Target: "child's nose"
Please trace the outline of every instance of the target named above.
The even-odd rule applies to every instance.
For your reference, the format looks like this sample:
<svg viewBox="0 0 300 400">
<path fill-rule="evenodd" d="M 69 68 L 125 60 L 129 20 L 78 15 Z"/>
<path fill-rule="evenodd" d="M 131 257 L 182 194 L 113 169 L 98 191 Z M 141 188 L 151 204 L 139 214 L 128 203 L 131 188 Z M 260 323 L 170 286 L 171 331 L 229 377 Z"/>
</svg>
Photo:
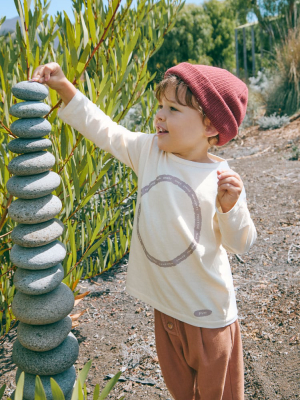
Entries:
<svg viewBox="0 0 300 400">
<path fill-rule="evenodd" d="M 165 118 L 165 114 L 162 109 L 159 109 L 156 114 L 156 118 L 159 120 L 164 120 Z"/>
</svg>

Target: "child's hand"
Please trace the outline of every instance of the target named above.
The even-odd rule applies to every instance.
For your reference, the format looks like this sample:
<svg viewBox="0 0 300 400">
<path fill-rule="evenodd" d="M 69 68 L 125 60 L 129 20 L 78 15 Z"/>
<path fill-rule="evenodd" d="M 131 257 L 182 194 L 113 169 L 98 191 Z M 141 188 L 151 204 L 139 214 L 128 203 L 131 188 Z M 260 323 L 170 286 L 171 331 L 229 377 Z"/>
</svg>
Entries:
<svg viewBox="0 0 300 400">
<path fill-rule="evenodd" d="M 63 85 L 64 81 L 65 83 L 66 78 L 61 68 L 58 63 L 52 62 L 47 64 L 38 66 L 34 71 L 32 77 L 31 81 L 39 82 L 40 83 L 45 84 L 45 83 L 51 88 L 55 90 L 60 89 Z"/>
<path fill-rule="evenodd" d="M 237 201 L 241 193 L 243 187 L 243 183 L 240 177 L 237 173 L 232 170 L 227 170 L 223 171 L 217 171 L 218 179 L 218 199 L 223 212 L 225 213 L 231 210 Z"/>
<path fill-rule="evenodd" d="M 52 62 L 47 64 L 38 66 L 34 71 L 32 77 L 31 81 L 38 82 L 42 84 L 47 84 L 51 88 L 57 91 L 60 96 L 65 104 L 68 104 L 73 97 L 76 93 L 76 88 L 72 84 L 65 76 L 60 66 L 56 62 Z"/>
</svg>

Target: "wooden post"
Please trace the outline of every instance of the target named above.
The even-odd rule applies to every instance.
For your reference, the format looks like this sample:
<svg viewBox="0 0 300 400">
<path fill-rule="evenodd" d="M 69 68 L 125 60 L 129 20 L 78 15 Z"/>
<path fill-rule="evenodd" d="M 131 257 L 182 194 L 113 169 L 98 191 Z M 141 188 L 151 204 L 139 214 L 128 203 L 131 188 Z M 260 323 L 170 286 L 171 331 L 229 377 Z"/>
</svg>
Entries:
<svg viewBox="0 0 300 400">
<path fill-rule="evenodd" d="M 252 76 L 255 76 L 255 40 L 254 31 L 254 27 L 252 24 L 251 28 L 251 32 L 252 48 Z"/>
<path fill-rule="evenodd" d="M 246 40 L 246 32 L 244 27 L 243 30 L 243 47 L 244 63 L 245 78 L 247 81 L 248 76 L 247 65 L 247 57 Z"/>
<path fill-rule="evenodd" d="M 238 45 L 238 38 L 237 29 L 235 29 L 235 42 L 236 58 L 236 76 L 239 77 L 239 62 Z"/>
</svg>

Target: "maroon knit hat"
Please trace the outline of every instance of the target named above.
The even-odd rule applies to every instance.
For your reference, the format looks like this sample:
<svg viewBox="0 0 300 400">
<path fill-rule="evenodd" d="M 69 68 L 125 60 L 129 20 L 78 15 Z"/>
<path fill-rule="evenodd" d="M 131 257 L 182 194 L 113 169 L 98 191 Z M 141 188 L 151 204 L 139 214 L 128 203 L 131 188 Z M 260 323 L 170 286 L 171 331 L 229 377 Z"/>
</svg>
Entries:
<svg viewBox="0 0 300 400">
<path fill-rule="evenodd" d="M 182 79 L 188 86 L 201 106 L 204 112 L 218 131 L 219 137 L 218 146 L 223 145 L 229 141 L 238 134 L 238 127 L 242 122 L 246 114 L 248 95 L 248 89 L 245 83 L 225 69 L 203 65 L 195 65 L 184 62 L 167 70 L 164 76 L 171 75 L 175 75 Z"/>
</svg>

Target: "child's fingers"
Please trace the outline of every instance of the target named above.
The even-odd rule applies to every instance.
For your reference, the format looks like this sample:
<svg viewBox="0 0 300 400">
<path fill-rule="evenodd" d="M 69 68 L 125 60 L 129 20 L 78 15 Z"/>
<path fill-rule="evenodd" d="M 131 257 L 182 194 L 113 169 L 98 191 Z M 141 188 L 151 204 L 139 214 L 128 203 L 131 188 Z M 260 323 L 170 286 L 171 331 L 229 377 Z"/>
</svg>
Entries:
<svg viewBox="0 0 300 400">
<path fill-rule="evenodd" d="M 241 181 L 236 177 L 234 176 L 230 176 L 219 180 L 218 183 L 219 188 L 221 185 L 228 184 L 236 187 L 240 187 L 241 185 Z"/>
<path fill-rule="evenodd" d="M 41 65 L 37 67 L 34 71 L 32 76 L 31 81 L 36 81 L 38 82 L 42 77 L 43 79 L 43 75 L 44 65 Z"/>
<path fill-rule="evenodd" d="M 48 63 L 50 64 L 42 65 L 36 68 L 34 72 L 31 80 L 34 81 L 41 83 L 44 83 L 50 80 L 51 76 L 51 74 L 55 71 L 55 67 L 54 63 Z"/>
<path fill-rule="evenodd" d="M 232 170 L 227 170 L 223 171 L 217 171 L 217 176 L 219 180 L 221 180 L 230 177 L 234 177 L 239 180 L 241 181 L 241 177 L 237 173 Z"/>
</svg>

